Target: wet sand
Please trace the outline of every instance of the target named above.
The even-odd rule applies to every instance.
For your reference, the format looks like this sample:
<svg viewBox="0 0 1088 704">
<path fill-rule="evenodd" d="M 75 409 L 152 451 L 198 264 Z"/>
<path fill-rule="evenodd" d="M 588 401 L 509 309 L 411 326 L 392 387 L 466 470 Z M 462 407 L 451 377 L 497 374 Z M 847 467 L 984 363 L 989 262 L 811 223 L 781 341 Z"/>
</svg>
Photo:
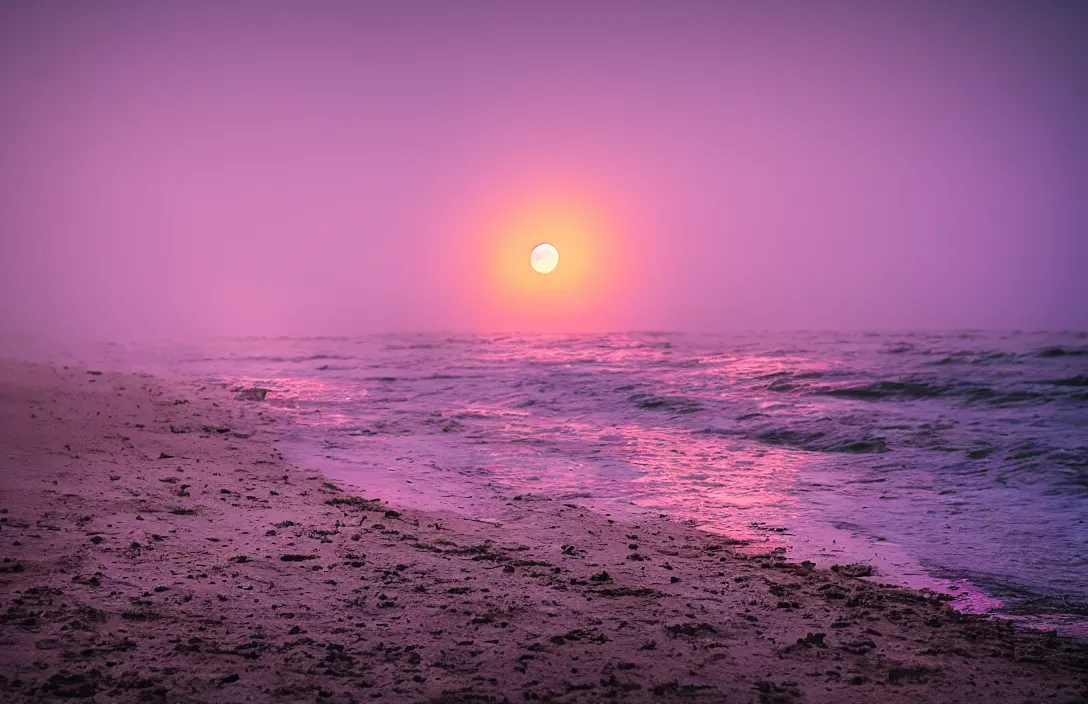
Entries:
<svg viewBox="0 0 1088 704">
<path fill-rule="evenodd" d="M 932 595 L 883 586 L 822 565 L 790 564 L 779 555 L 744 556 L 722 539 L 660 518 L 624 523 L 576 506 L 532 496 L 508 497 L 495 523 L 422 512 L 331 483 L 322 474 L 290 465 L 261 431 L 276 420 L 259 400 L 240 400 L 224 389 L 174 386 L 150 377 L 0 362 L 0 689 L 6 702 L 58 700 L 204 702 L 264 701 L 555 702 L 1072 702 L 1088 700 L 1088 644 L 994 620 L 960 615 Z"/>
</svg>

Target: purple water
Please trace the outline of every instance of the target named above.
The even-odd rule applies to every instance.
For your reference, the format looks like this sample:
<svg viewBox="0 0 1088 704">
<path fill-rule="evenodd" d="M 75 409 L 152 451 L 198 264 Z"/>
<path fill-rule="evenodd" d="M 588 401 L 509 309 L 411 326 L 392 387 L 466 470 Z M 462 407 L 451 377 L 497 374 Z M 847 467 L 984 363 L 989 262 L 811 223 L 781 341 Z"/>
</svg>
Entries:
<svg viewBox="0 0 1088 704">
<path fill-rule="evenodd" d="M 247 339 L 131 347 L 115 345 L 82 360 L 149 371 L 202 384 L 270 387 L 269 401 L 253 407 L 281 421 L 267 426 L 288 456 L 374 496 L 487 518 L 506 501 L 561 497 L 617 515 L 654 510 L 745 541 L 757 553 L 784 546 L 791 558 L 822 564 L 870 562 L 880 580 L 957 594 L 957 608 L 1008 615 L 1068 632 L 1088 634 L 1088 334 L 969 333 L 756 335 L 712 336 L 660 334 L 451 336 L 438 334 L 340 339 Z"/>
</svg>

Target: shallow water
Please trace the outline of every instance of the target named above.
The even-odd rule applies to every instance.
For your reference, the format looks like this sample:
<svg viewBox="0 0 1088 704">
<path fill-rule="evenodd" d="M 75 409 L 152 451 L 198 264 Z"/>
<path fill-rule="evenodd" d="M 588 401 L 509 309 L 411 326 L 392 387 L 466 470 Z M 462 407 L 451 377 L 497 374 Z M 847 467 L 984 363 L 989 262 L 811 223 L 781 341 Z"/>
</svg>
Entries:
<svg viewBox="0 0 1088 704">
<path fill-rule="evenodd" d="M 613 514 L 654 510 L 745 541 L 753 552 L 784 546 L 791 558 L 824 564 L 870 561 L 880 580 L 949 591 L 961 610 L 999 612 L 1067 632 L 1088 633 L 1088 334 L 968 333 L 816 334 L 713 336 L 660 334 L 451 336 L 438 334 L 357 338 L 246 339 L 131 347 L 114 344 L 81 360 L 229 386 L 258 384 L 273 390 L 263 408 L 293 420 L 275 425 L 278 440 L 291 457 L 379 496 L 486 517 L 502 501 L 543 496 L 572 498 Z"/>
</svg>

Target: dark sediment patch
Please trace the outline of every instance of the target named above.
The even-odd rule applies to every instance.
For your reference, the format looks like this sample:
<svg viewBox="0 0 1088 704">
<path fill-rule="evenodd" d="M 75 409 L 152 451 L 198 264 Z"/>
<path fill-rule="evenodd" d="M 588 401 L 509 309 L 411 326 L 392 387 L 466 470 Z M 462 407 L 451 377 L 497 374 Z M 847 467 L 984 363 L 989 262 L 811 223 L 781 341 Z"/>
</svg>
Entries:
<svg viewBox="0 0 1088 704">
<path fill-rule="evenodd" d="M 270 390 L 266 388 L 255 387 L 249 388 L 241 388 L 235 389 L 235 399 L 246 401 L 264 401 L 267 395 Z"/>
<path fill-rule="evenodd" d="M 656 598 L 664 596 L 664 593 L 654 589 L 648 588 L 641 588 L 619 587 L 592 590 L 589 593 L 607 597 L 628 597 L 651 598 Z"/>
<path fill-rule="evenodd" d="M 324 502 L 328 505 L 354 508 L 366 511 L 383 512 L 386 510 L 382 505 L 381 499 L 366 499 L 361 497 L 349 496 L 343 497 L 335 497 Z"/>
</svg>

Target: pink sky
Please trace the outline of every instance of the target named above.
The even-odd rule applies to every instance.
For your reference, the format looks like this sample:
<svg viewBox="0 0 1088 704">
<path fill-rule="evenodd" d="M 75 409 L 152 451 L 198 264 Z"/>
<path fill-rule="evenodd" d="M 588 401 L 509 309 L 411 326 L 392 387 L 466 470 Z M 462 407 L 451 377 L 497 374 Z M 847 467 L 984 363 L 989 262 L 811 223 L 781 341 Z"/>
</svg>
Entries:
<svg viewBox="0 0 1088 704">
<path fill-rule="evenodd" d="M 912 328 L 1088 328 L 1088 145 L 1084 118 L 1088 111 L 1088 11 L 1078 3 L 928 2 L 679 3 L 595 2 L 294 3 L 290 2 L 6 2 L 0 15 L 0 335 L 65 338 L 247 334 L 352 334 L 397 330 Z M 599 214 L 595 261 L 560 303 L 506 297 L 495 285 L 495 245 L 504 217 L 558 198 Z"/>
</svg>

